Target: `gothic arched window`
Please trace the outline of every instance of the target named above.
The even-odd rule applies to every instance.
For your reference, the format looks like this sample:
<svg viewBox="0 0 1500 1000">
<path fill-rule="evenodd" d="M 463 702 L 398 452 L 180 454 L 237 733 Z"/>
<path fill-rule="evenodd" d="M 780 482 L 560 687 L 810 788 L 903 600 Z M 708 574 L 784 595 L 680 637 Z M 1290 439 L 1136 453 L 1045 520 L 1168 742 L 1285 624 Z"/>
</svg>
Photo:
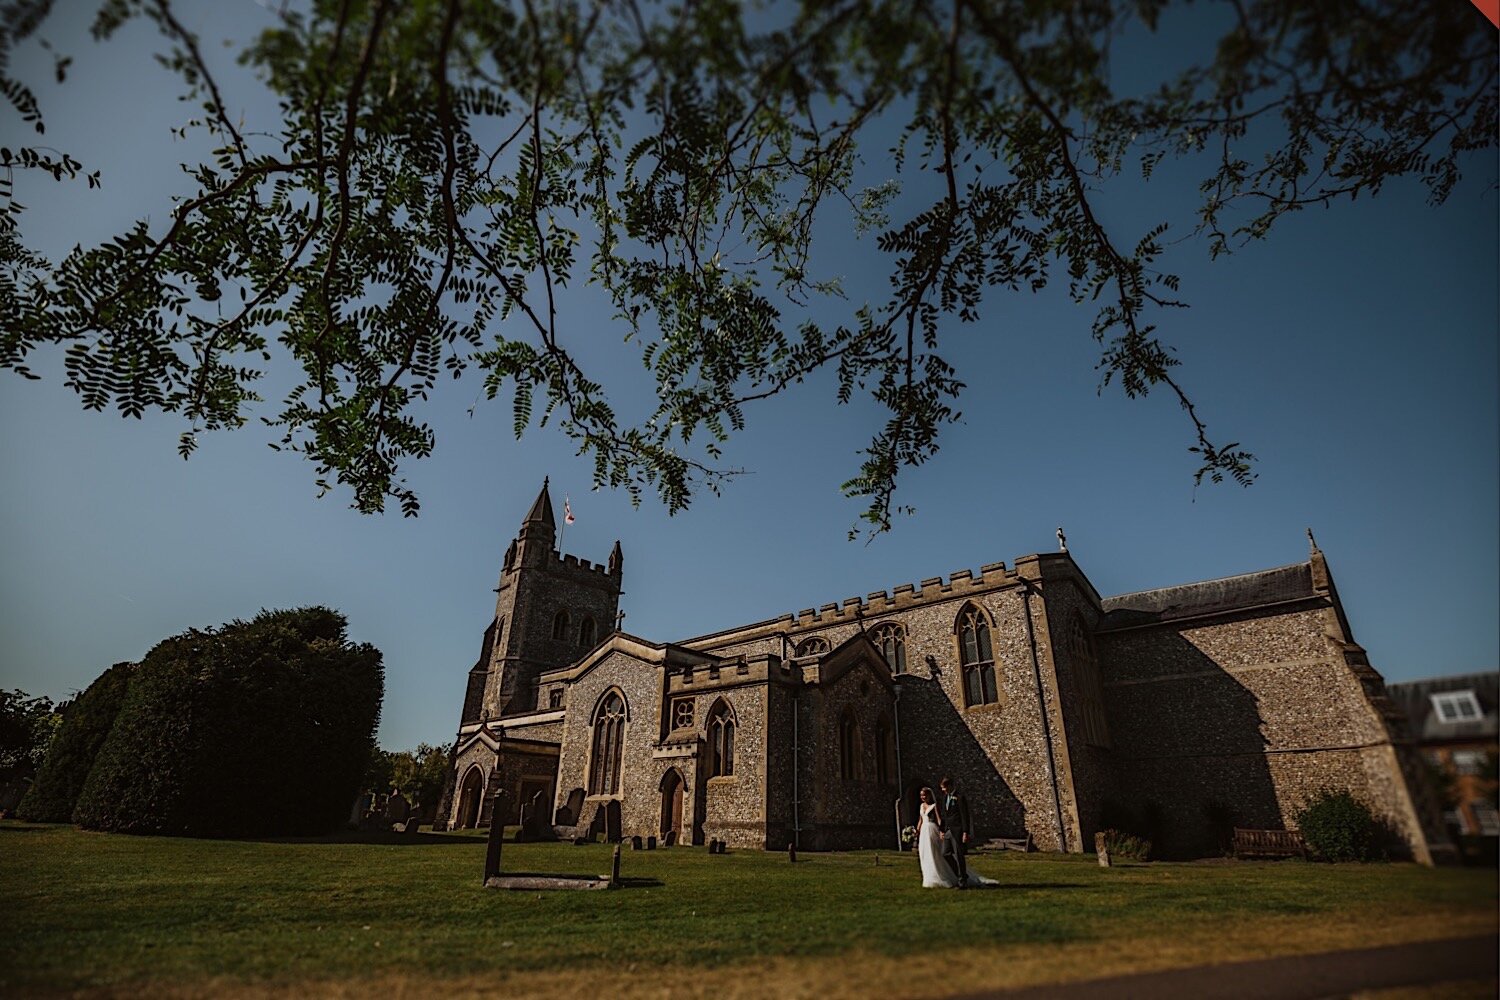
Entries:
<svg viewBox="0 0 1500 1000">
<path fill-rule="evenodd" d="M 558 612 L 554 620 L 552 638 L 556 640 L 566 640 L 570 623 L 570 617 L 567 610 L 563 609 Z"/>
<path fill-rule="evenodd" d="M 906 672 L 905 632 L 903 626 L 895 622 L 887 622 L 876 627 L 872 633 L 873 642 L 879 649 L 893 674 L 901 674 Z"/>
<path fill-rule="evenodd" d="M 875 738 L 875 758 L 877 782 L 882 785 L 895 785 L 895 744 L 891 723 L 888 717 L 882 715 L 877 723 Z"/>
<path fill-rule="evenodd" d="M 710 756 L 710 776 L 725 776 L 734 774 L 734 748 L 735 726 L 733 714 L 727 703 L 720 701 L 709 714 L 707 725 L 708 744 Z"/>
<path fill-rule="evenodd" d="M 590 793 L 597 795 L 614 795 L 619 793 L 624 724 L 626 720 L 625 705 L 622 696 L 616 691 L 611 691 L 600 703 L 595 713 L 593 724 L 593 749 L 590 778 Z"/>
<path fill-rule="evenodd" d="M 586 648 L 592 648 L 596 641 L 596 628 L 594 620 L 591 616 L 585 615 L 579 625 L 579 646 Z"/>
<path fill-rule="evenodd" d="M 841 777 L 846 780 L 858 778 L 858 756 L 859 746 L 858 733 L 853 713 L 847 708 L 840 718 L 838 727 L 840 772 Z"/>
<path fill-rule="evenodd" d="M 829 652 L 830 648 L 828 641 L 822 637 L 814 636 L 798 644 L 795 650 L 795 656 L 821 655 Z"/>
<path fill-rule="evenodd" d="M 956 625 L 966 702 L 969 706 L 998 702 L 998 696 L 989 625 L 983 613 L 976 606 L 968 605 L 960 612 Z"/>
</svg>

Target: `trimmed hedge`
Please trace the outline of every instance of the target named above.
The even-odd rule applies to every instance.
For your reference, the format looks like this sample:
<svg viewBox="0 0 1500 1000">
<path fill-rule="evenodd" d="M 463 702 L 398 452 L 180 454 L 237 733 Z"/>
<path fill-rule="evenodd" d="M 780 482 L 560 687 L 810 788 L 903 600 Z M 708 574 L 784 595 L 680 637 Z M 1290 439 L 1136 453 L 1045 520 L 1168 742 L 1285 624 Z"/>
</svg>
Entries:
<svg viewBox="0 0 1500 1000">
<path fill-rule="evenodd" d="M 344 616 L 323 607 L 263 612 L 249 622 L 235 621 L 216 630 L 193 630 L 165 640 L 148 653 L 133 677 L 123 705 L 79 798 L 73 821 L 88 828 L 121 832 L 207 836 L 315 835 L 333 830 L 346 820 L 372 747 L 383 691 L 382 656 L 373 646 L 348 642 Z"/>
<path fill-rule="evenodd" d="M 135 664 L 117 663 L 102 673 L 65 710 L 60 728 L 54 737 L 33 783 L 19 804 L 17 814 L 20 818 L 35 822 L 70 822 L 80 794 L 99 751 L 113 726 L 126 694 Z"/>
</svg>

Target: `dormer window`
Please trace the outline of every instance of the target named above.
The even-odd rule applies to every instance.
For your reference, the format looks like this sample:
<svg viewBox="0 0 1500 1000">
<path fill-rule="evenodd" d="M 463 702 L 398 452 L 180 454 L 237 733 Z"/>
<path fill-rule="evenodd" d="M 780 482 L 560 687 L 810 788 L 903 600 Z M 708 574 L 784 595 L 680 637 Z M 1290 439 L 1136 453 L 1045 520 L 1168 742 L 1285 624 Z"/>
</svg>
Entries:
<svg viewBox="0 0 1500 1000">
<path fill-rule="evenodd" d="M 1439 722 L 1446 724 L 1479 721 L 1483 714 L 1474 690 L 1465 690 L 1435 693 L 1430 698 Z"/>
</svg>

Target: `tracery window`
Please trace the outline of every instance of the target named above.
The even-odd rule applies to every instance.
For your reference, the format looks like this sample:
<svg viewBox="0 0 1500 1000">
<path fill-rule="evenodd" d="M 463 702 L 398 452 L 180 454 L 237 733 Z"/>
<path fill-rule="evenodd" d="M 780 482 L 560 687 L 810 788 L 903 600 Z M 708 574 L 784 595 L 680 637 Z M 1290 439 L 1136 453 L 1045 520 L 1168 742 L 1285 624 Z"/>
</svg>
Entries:
<svg viewBox="0 0 1500 1000">
<path fill-rule="evenodd" d="M 901 674 L 906 672 L 905 634 L 903 626 L 895 622 L 886 622 L 873 629 L 872 636 L 874 643 L 880 650 L 893 674 Z"/>
<path fill-rule="evenodd" d="M 585 615 L 579 625 L 579 646 L 586 648 L 592 648 L 596 641 L 596 628 L 594 620 L 591 616 Z"/>
<path fill-rule="evenodd" d="M 830 648 L 828 641 L 820 636 L 815 636 L 805 640 L 796 646 L 795 656 L 821 655 L 829 652 Z"/>
<path fill-rule="evenodd" d="M 554 620 L 552 636 L 553 640 L 565 640 L 569 629 L 570 621 L 568 610 L 564 609 L 558 612 Z"/>
<path fill-rule="evenodd" d="M 733 715 L 727 703 L 721 701 L 710 713 L 707 725 L 708 744 L 710 756 L 710 776 L 727 776 L 734 774 L 734 746 L 735 724 Z"/>
<path fill-rule="evenodd" d="M 978 608 L 968 605 L 960 612 L 956 629 L 959 641 L 960 658 L 966 701 L 969 706 L 996 703 L 998 699 L 994 660 L 988 623 Z"/>
<path fill-rule="evenodd" d="M 895 744 L 892 727 L 889 719 L 883 714 L 877 722 L 875 741 L 876 781 L 882 785 L 895 785 Z"/>
<path fill-rule="evenodd" d="M 687 729 L 693 725 L 694 713 L 694 704 L 691 698 L 683 698 L 673 702 L 672 725 L 673 729 Z"/>
<path fill-rule="evenodd" d="M 852 780 L 858 777 L 858 757 L 859 745 L 857 728 L 852 712 L 846 709 L 840 718 L 838 727 L 839 743 L 840 777 L 846 780 Z"/>
<path fill-rule="evenodd" d="M 549 693 L 549 709 L 558 709 L 563 707 L 563 701 L 564 693 L 562 688 L 554 688 Z"/>
<path fill-rule="evenodd" d="M 593 728 L 593 750 L 590 779 L 590 793 L 597 795 L 613 795 L 619 793 L 621 762 L 625 716 L 625 705 L 620 693 L 612 691 L 601 702 L 595 714 Z"/>
</svg>

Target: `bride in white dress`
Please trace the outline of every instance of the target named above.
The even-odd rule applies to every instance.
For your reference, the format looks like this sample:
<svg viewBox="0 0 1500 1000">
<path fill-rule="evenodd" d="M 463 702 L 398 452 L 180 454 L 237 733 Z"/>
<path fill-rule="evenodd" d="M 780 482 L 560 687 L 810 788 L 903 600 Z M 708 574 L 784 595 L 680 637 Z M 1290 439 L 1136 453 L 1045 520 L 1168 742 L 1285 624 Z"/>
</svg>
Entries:
<svg viewBox="0 0 1500 1000">
<path fill-rule="evenodd" d="M 917 826 L 917 840 L 923 887 L 953 888 L 960 884 L 956 874 L 942 853 L 938 809 L 932 790 L 924 786 L 920 792 L 921 801 Z"/>
<path fill-rule="evenodd" d="M 920 792 L 921 801 L 917 826 L 917 841 L 923 887 L 954 888 L 960 886 L 960 880 L 942 852 L 941 832 L 938 809 L 933 791 L 928 787 L 923 787 Z M 997 886 L 999 882 L 976 873 L 971 869 L 968 874 L 968 887 Z"/>
</svg>

